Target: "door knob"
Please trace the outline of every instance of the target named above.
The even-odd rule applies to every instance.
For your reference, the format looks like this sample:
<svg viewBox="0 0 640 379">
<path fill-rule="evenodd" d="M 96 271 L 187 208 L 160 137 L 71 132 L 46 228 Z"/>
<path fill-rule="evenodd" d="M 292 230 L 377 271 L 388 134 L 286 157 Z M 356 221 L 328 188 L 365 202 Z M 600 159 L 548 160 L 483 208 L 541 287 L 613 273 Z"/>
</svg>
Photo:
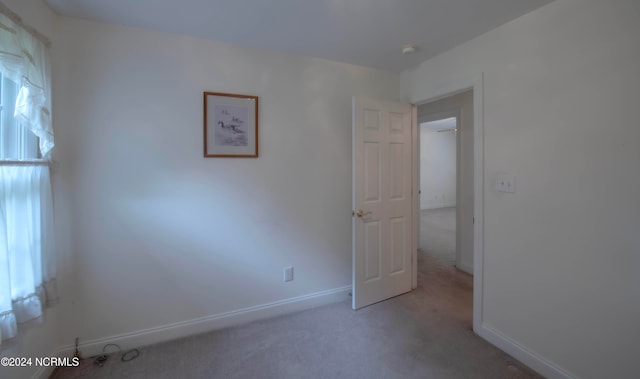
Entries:
<svg viewBox="0 0 640 379">
<path fill-rule="evenodd" d="M 367 211 L 365 211 L 361 209 L 358 210 L 351 213 L 360 218 L 361 218 L 368 215 L 372 213 L 373 212 Z"/>
</svg>

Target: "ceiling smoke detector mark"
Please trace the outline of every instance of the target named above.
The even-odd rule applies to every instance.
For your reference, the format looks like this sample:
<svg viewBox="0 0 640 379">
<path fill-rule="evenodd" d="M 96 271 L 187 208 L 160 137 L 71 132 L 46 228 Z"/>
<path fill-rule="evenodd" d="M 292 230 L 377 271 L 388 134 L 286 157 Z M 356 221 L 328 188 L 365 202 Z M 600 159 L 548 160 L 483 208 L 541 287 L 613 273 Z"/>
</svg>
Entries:
<svg viewBox="0 0 640 379">
<path fill-rule="evenodd" d="M 417 47 L 415 45 L 407 44 L 402 47 L 402 54 L 406 55 L 415 53 L 417 51 Z"/>
</svg>

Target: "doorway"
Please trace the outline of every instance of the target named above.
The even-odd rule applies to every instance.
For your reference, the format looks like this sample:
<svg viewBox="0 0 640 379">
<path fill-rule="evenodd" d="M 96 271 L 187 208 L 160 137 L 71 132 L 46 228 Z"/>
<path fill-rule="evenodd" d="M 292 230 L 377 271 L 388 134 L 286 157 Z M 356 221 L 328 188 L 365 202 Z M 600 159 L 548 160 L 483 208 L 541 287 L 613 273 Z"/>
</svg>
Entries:
<svg viewBox="0 0 640 379">
<path fill-rule="evenodd" d="M 440 209 L 449 208 L 448 213 L 455 212 L 455 267 L 471 275 L 474 271 L 474 98 L 473 89 L 462 92 L 418 106 L 417 118 L 420 129 L 419 140 L 420 158 L 418 162 L 420 182 L 420 215 L 426 209 Z"/>
<path fill-rule="evenodd" d="M 483 290 L 483 190 L 484 184 L 483 161 L 483 74 L 438 88 L 433 88 L 418 94 L 410 109 L 411 146 L 407 149 L 398 147 L 398 142 L 391 141 L 394 154 L 380 160 L 380 143 L 372 142 L 367 145 L 373 163 L 368 166 L 368 182 L 363 167 L 357 167 L 365 161 L 362 151 L 358 153 L 358 146 L 363 147 L 364 143 L 356 132 L 362 129 L 374 133 L 381 131 L 404 135 L 407 130 L 406 104 L 386 102 L 380 110 L 378 100 L 364 108 L 354 96 L 353 110 L 354 146 L 353 160 L 353 244 L 352 249 L 353 263 L 352 281 L 354 309 L 358 308 L 355 299 L 358 294 L 358 283 L 377 282 L 380 265 L 392 262 L 403 262 L 411 273 L 409 290 L 418 288 L 418 267 L 419 175 L 419 159 L 418 110 L 425 105 L 434 105 L 441 100 L 469 91 L 473 96 L 470 104 L 474 114 L 465 116 L 472 120 L 474 125 L 471 133 L 467 133 L 473 150 L 467 150 L 466 158 L 477 164 L 467 170 L 465 177 L 476 179 L 464 186 L 457 184 L 458 188 L 469 189 L 471 202 L 466 202 L 467 206 L 455 206 L 465 210 L 464 217 L 456 216 L 456 222 L 472 220 L 468 239 L 461 239 L 472 243 L 469 249 L 474 265 L 468 269 L 474 276 L 467 275 L 472 281 L 472 292 L 473 330 L 479 334 L 483 332 L 482 318 Z M 369 247 L 376 246 L 374 242 L 379 240 L 374 232 L 388 228 L 380 229 L 373 210 L 367 209 L 361 195 L 365 181 L 370 188 L 368 199 L 375 200 L 381 192 L 376 190 L 395 191 L 392 200 L 404 200 L 410 196 L 410 213 L 394 219 L 397 230 L 396 235 L 407 238 L 394 238 L 394 249 L 365 249 L 365 242 L 370 241 Z M 387 163 L 397 166 L 399 162 L 406 162 L 405 168 L 410 168 L 409 176 L 401 175 L 397 178 L 410 178 L 410 192 L 405 185 L 388 187 L 389 182 L 376 173 L 399 173 L 403 170 L 389 170 Z M 401 259 L 382 259 L 381 253 L 403 252 L 410 247 L 409 255 Z M 364 226 L 369 226 L 369 236 L 356 233 Z M 411 152 L 409 160 L 399 159 L 400 155 L 404 156 L 407 151 Z M 391 293 L 369 303 L 380 301 L 395 295 Z M 378 166 L 383 163 L 388 167 L 380 171 Z M 405 266 L 397 271 L 405 274 Z M 406 227 L 399 227 L 404 219 Z M 456 235 L 461 235 L 459 226 Z M 457 242 L 455 246 L 463 246 Z M 402 181 L 394 180 L 396 184 Z"/>
<path fill-rule="evenodd" d="M 419 123 L 420 149 L 420 184 L 419 235 L 418 248 L 422 253 L 427 253 L 440 260 L 448 266 L 456 266 L 460 261 L 460 255 L 456 246 L 457 167 L 458 111 L 451 116 Z"/>
<path fill-rule="evenodd" d="M 417 106 L 418 144 L 418 183 L 419 187 L 418 216 L 418 250 L 417 254 L 418 286 L 424 286 L 439 294 L 431 302 L 437 301 L 449 317 L 462 320 L 471 327 L 473 321 L 474 225 L 474 162 L 473 158 L 474 136 L 474 107 L 473 90 L 468 90 Z"/>
</svg>

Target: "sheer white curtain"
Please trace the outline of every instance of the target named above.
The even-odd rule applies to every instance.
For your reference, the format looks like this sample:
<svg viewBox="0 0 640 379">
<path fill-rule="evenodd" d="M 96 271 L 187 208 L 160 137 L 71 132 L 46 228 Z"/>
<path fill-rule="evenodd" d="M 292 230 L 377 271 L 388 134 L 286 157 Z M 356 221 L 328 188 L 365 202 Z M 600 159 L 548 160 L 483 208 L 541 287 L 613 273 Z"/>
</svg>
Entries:
<svg viewBox="0 0 640 379">
<path fill-rule="evenodd" d="M 50 74 L 48 41 L 35 31 L 23 24 L 19 18 L 0 3 L 0 342 L 15 336 L 18 331 L 18 324 L 41 316 L 43 308 L 55 302 L 55 258 L 53 228 L 53 211 L 49 168 L 47 159 L 55 143 L 51 121 Z"/>
<path fill-rule="evenodd" d="M 15 105 L 15 116 L 20 121 L 39 138 L 40 149 L 43 156 L 47 156 L 54 145 L 53 132 L 50 113 L 51 105 L 50 92 L 50 74 L 48 42 L 41 37 L 36 31 L 24 26 L 18 17 L 3 6 L 0 9 L 0 62 L 3 75 L 16 83 L 20 84 L 18 95 Z"/>
</svg>

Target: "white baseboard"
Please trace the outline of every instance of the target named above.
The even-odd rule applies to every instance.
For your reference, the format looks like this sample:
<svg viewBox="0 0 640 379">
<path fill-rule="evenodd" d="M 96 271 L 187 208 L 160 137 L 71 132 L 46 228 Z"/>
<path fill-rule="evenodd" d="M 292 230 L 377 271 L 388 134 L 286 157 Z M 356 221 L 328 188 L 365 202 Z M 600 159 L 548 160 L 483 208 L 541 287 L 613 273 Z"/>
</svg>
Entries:
<svg viewBox="0 0 640 379">
<path fill-rule="evenodd" d="M 128 333 L 86 341 L 79 343 L 79 350 L 84 358 L 101 354 L 104 345 L 111 343 L 119 345 L 122 350 L 159 343 L 229 327 L 289 313 L 305 310 L 332 303 L 349 299 L 349 294 L 351 290 L 351 285 L 339 288 L 318 292 L 306 295 L 270 303 L 223 313 Z M 72 356 L 75 351 L 75 345 L 65 345 L 58 349 L 58 356 Z"/>
<path fill-rule="evenodd" d="M 463 263 L 458 264 L 457 262 L 456 264 L 456 268 L 469 274 L 473 276 L 474 274 L 474 272 L 473 267 Z"/>
<path fill-rule="evenodd" d="M 577 377 L 548 360 L 542 357 L 536 353 L 521 345 L 514 340 L 485 324 L 481 324 L 479 328 L 475 328 L 476 333 L 489 342 L 526 365 L 530 368 L 548 379 L 576 379 Z"/>
<path fill-rule="evenodd" d="M 423 210 L 432 210 L 445 208 L 456 207 L 456 204 L 454 203 L 452 204 L 441 204 L 429 205 L 421 206 L 420 209 Z"/>
</svg>

